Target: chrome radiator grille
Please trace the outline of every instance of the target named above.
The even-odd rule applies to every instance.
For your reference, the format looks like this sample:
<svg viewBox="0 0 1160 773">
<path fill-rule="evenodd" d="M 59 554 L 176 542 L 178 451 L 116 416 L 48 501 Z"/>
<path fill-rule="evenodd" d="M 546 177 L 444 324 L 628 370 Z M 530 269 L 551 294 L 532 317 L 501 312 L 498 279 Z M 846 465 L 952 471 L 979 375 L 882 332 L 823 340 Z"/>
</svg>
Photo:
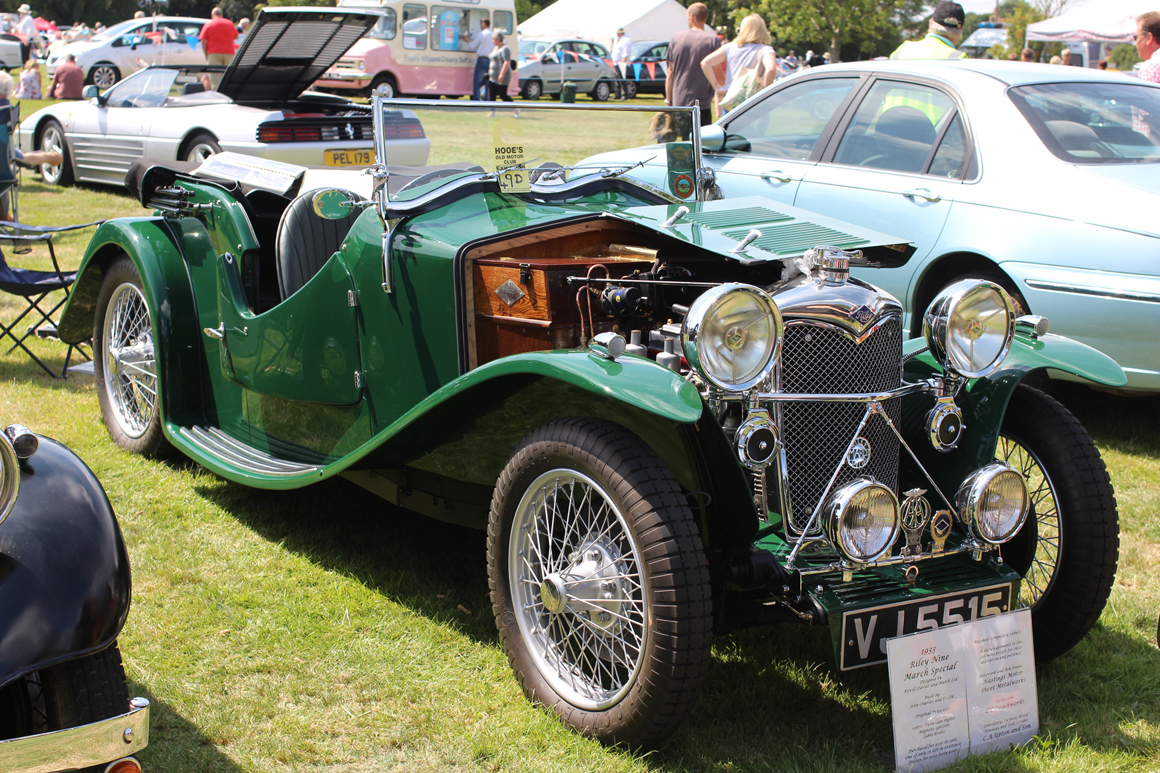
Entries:
<svg viewBox="0 0 1160 773">
<path fill-rule="evenodd" d="M 790 533 L 801 534 L 836 468 L 842 465 L 834 488 L 858 477 L 871 477 L 897 492 L 900 443 L 880 416 L 871 417 L 861 436 L 871 445 L 870 463 L 858 471 L 843 464 L 843 455 L 866 409 L 866 403 L 814 402 L 789 402 L 782 404 L 783 440 L 785 444 L 789 494 L 792 516 L 787 522 Z M 901 383 L 902 341 L 900 318 L 890 317 L 859 345 L 831 328 L 799 320 L 787 320 L 783 351 L 781 387 L 787 393 L 821 393 L 842 394 L 872 392 L 897 388 Z M 886 401 L 883 406 L 897 427 L 902 412 L 899 398 Z M 820 531 L 816 523 L 810 533 Z"/>
</svg>

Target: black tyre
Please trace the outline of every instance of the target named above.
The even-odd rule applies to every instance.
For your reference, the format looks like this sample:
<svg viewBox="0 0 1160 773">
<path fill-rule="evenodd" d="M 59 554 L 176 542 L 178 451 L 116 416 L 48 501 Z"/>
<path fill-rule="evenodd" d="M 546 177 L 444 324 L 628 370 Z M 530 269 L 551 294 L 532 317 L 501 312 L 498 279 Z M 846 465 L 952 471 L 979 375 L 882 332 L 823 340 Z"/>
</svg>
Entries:
<svg viewBox="0 0 1160 773">
<path fill-rule="evenodd" d="M 186 141 L 183 147 L 182 160 L 198 163 L 202 162 L 211 156 L 221 152 L 221 148 L 214 136 L 206 132 L 202 132 L 193 135 Z"/>
<path fill-rule="evenodd" d="M 1004 418 L 995 458 L 1007 462 L 1026 475 L 1033 508 L 1023 529 L 1001 549 L 1004 560 L 1024 577 L 1018 606 L 1032 609 L 1036 659 L 1047 663 L 1075 646 L 1096 623 L 1108 599 L 1117 568 L 1119 535 L 1117 507 L 1110 479 L 1096 447 L 1078 420 L 1062 405 L 1044 393 L 1024 384 L 1017 386 Z"/>
<path fill-rule="evenodd" d="M 90 69 L 87 80 L 91 84 L 96 85 L 99 89 L 104 90 L 110 88 L 122 78 L 118 68 L 113 64 L 109 62 L 101 62 L 96 64 Z"/>
<path fill-rule="evenodd" d="M 70 185 L 73 181 L 73 174 L 70 156 L 65 139 L 64 131 L 60 123 L 55 120 L 49 120 L 40 131 L 37 140 L 37 148 L 42 151 L 56 151 L 61 153 L 63 157 L 61 165 L 55 166 L 43 164 L 39 167 L 42 180 L 49 185 Z"/>
<path fill-rule="evenodd" d="M 606 80 L 599 80 L 590 95 L 593 100 L 600 102 L 608 101 L 612 93 L 612 87 L 610 82 Z"/>
<path fill-rule="evenodd" d="M 379 74 L 373 79 L 370 88 L 370 95 L 374 95 L 381 90 L 380 97 L 388 99 L 392 99 L 398 97 L 398 87 L 393 77 L 388 74 Z"/>
<path fill-rule="evenodd" d="M 521 89 L 521 95 L 524 99 L 531 100 L 539 100 L 543 93 L 543 85 L 541 81 L 536 79 L 532 79 L 524 83 Z"/>
<path fill-rule="evenodd" d="M 511 666 L 528 699 L 543 704 L 573 730 L 606 742 L 637 746 L 653 744 L 670 734 L 694 705 L 709 663 L 712 620 L 708 570 L 697 526 L 672 474 L 639 438 L 619 426 L 591 419 L 574 418 L 552 422 L 532 432 L 520 443 L 502 471 L 492 501 L 487 539 L 489 584 L 499 634 Z"/>
<path fill-rule="evenodd" d="M 96 304 L 94 324 L 94 373 L 102 415 L 110 436 L 121 448 L 147 456 L 159 455 L 169 447 L 163 433 L 159 411 L 157 370 L 154 355 L 154 333 L 140 276 L 128 256 L 122 255 L 111 264 L 103 280 Z"/>
<path fill-rule="evenodd" d="M 109 718 L 126 712 L 129 708 L 128 688 L 119 651 L 115 643 L 102 651 L 85 657 L 46 668 L 17 680 L 0 691 L 0 738 L 12 738 L 75 727 Z"/>
<path fill-rule="evenodd" d="M 627 80 L 624 83 L 625 93 L 626 99 L 635 99 L 638 93 L 638 83 L 634 80 Z"/>
</svg>

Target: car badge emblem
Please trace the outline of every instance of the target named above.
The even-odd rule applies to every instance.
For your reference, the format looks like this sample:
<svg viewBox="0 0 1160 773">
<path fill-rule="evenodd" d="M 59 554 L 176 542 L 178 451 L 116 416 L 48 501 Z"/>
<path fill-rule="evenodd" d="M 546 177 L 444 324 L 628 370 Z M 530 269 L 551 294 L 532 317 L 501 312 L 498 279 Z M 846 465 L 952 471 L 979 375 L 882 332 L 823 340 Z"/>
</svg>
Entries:
<svg viewBox="0 0 1160 773">
<path fill-rule="evenodd" d="M 864 305 L 852 311 L 849 316 L 854 321 L 860 324 L 865 324 L 874 318 L 874 311 L 868 307 Z"/>
<path fill-rule="evenodd" d="M 858 437 L 851 446 L 846 458 L 847 464 L 853 469 L 862 469 L 868 465 L 871 457 L 871 447 L 868 441 L 864 438 Z"/>
<path fill-rule="evenodd" d="M 513 306 L 519 301 L 527 295 L 518 285 L 509 279 L 499 286 L 494 292 L 509 308 Z"/>
<path fill-rule="evenodd" d="M 349 139 L 355 139 L 355 132 L 352 124 L 348 123 L 344 127 L 347 135 Z"/>
<path fill-rule="evenodd" d="M 921 553 L 921 541 L 922 533 L 930 517 L 931 510 L 929 502 L 923 495 L 927 492 L 919 487 L 904 492 L 905 499 L 901 506 L 901 523 L 906 536 L 906 545 L 902 552 L 902 556 L 916 556 Z"/>
<path fill-rule="evenodd" d="M 931 523 L 931 533 L 933 541 L 932 552 L 936 554 L 943 552 L 946 541 L 951 531 L 953 523 L 953 518 L 950 510 L 940 510 L 935 513 Z"/>
</svg>

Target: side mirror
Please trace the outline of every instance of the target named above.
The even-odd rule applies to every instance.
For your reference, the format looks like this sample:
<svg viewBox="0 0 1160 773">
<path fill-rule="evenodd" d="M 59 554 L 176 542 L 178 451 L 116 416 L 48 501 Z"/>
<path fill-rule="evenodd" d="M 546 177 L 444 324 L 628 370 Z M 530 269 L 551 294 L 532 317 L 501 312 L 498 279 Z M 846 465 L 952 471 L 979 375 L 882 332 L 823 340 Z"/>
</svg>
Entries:
<svg viewBox="0 0 1160 773">
<path fill-rule="evenodd" d="M 360 199 L 349 191 L 333 188 L 318 191 L 312 198 L 312 208 L 315 214 L 324 219 L 342 219 L 348 217 L 355 211 L 360 208 L 371 205 L 373 203 Z"/>
<path fill-rule="evenodd" d="M 726 134 L 725 130 L 720 126 L 716 125 L 708 125 L 701 127 L 700 135 L 702 146 L 702 150 L 714 152 L 723 150 L 725 148 Z"/>
</svg>

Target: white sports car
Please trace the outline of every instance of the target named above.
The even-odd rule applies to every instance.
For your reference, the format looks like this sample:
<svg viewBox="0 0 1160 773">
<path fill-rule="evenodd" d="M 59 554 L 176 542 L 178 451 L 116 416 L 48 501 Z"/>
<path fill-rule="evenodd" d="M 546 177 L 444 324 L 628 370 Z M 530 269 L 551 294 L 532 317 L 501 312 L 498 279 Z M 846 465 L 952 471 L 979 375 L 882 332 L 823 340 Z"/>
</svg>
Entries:
<svg viewBox="0 0 1160 773">
<path fill-rule="evenodd" d="M 28 116 L 19 126 L 20 149 L 60 150 L 65 158 L 60 166 L 41 165 L 41 176 L 48 184 L 69 184 L 73 180 L 122 185 L 131 162 L 143 157 L 196 162 L 223 150 L 304 166 L 327 167 L 369 166 L 374 161 L 372 116 L 368 107 L 343 98 L 303 91 L 327 69 L 378 19 L 376 15 L 346 10 L 312 10 L 279 8 L 262 10 L 228 68 L 155 66 L 141 70 L 98 96 L 94 86 L 86 87 L 87 101 L 60 102 Z M 411 111 L 397 110 L 386 115 L 384 128 L 391 164 L 423 165 L 431 147 L 419 120 Z M 205 89 L 201 76 L 221 77 L 216 88 Z"/>
</svg>

